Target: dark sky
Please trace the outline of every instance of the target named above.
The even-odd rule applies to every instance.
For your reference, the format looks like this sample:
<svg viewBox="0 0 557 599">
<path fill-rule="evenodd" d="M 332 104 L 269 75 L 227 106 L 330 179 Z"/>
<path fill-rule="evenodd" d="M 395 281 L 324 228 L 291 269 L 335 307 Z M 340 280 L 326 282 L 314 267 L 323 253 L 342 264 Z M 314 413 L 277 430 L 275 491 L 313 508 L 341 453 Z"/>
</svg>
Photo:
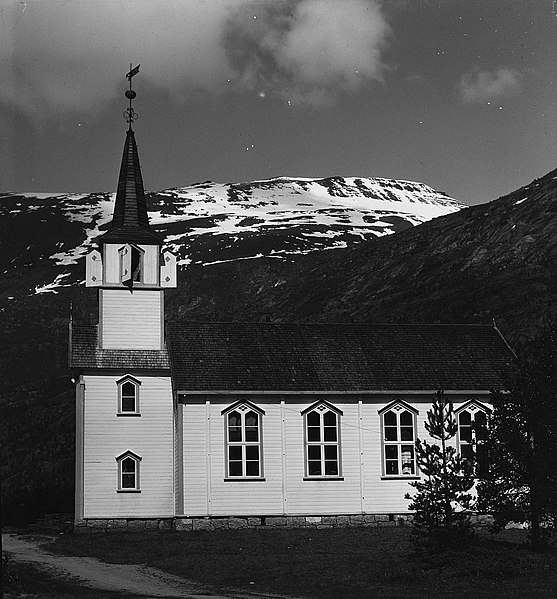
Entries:
<svg viewBox="0 0 557 599">
<path fill-rule="evenodd" d="M 146 189 L 157 190 L 201 181 L 234 182 L 280 176 L 373 176 L 421 181 L 470 204 L 488 201 L 516 189 L 556 167 L 557 121 L 557 20 L 551 0 L 151 0 L 0 0 L 0 75 L 0 137 L 2 144 L 0 191 L 70 192 L 115 190 L 126 124 L 123 118 L 129 63 L 142 65 L 132 84 L 138 95 L 133 105 L 139 116 L 135 127 Z"/>
</svg>

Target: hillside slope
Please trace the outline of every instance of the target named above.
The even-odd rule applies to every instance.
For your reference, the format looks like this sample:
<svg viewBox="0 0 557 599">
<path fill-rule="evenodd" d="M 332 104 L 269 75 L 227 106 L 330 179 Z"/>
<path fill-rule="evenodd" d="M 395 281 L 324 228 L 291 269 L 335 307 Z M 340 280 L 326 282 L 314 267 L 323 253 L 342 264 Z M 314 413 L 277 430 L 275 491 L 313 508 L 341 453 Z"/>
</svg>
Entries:
<svg viewBox="0 0 557 599">
<path fill-rule="evenodd" d="M 413 322 L 489 322 L 493 317 L 512 342 L 533 333 L 550 313 L 557 309 L 557 172 L 553 172 L 496 201 L 460 211 L 384 238 L 378 239 L 328 255 L 326 261 L 321 254 L 312 254 L 280 265 L 263 262 L 247 265 L 236 264 L 233 268 L 189 268 L 184 271 L 177 297 L 169 299 L 175 311 L 187 317 L 233 319 L 260 318 L 336 321 Z M 218 279 L 227 291 L 224 297 L 213 283 Z"/>
</svg>

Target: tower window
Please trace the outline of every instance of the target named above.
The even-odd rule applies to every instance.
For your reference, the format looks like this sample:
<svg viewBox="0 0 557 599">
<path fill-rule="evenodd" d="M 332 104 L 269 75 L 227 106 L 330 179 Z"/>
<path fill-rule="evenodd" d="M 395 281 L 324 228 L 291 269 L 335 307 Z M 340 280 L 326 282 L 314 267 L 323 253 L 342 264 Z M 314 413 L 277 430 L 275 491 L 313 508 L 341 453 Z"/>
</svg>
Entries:
<svg viewBox="0 0 557 599">
<path fill-rule="evenodd" d="M 144 251 L 133 245 L 127 244 L 119 250 L 120 262 L 120 279 L 121 283 L 126 284 L 140 283 L 143 282 L 143 265 Z"/>
<path fill-rule="evenodd" d="M 130 451 L 125 452 L 116 458 L 118 466 L 118 492 L 140 492 L 140 463 L 142 458 L 136 454 Z"/>
<path fill-rule="evenodd" d="M 131 376 L 128 375 L 117 382 L 118 390 L 118 415 L 140 415 L 139 408 L 139 389 L 141 384 L 138 380 Z"/>
</svg>

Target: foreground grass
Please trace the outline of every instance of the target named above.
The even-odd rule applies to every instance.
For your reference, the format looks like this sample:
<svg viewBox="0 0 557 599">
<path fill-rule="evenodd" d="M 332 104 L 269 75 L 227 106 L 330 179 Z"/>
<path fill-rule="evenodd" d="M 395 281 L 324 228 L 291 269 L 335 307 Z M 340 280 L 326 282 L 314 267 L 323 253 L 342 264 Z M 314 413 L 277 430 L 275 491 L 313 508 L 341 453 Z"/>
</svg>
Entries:
<svg viewBox="0 0 557 599">
<path fill-rule="evenodd" d="M 148 564 L 188 579 L 217 586 L 309 597 L 326 597 L 330 599 L 410 598 L 427 596 L 431 599 L 441 598 L 524 597 L 555 597 L 557 593 L 557 553 L 537 554 L 530 552 L 522 542 L 483 539 L 471 548 L 437 554 L 415 552 L 410 539 L 411 528 L 382 528 L 299 530 L 268 529 L 225 531 L 199 531 L 175 533 L 115 533 L 86 535 L 68 535 L 58 538 L 50 548 L 65 555 L 93 556 L 109 562 L 121 563 Z"/>
</svg>

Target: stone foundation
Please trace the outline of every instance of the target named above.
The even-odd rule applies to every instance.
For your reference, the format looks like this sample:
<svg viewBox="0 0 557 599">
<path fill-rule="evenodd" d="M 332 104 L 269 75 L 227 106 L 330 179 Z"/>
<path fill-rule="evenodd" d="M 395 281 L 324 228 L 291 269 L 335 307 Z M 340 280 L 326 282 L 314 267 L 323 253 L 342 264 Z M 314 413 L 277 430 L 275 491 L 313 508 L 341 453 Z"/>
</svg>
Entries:
<svg viewBox="0 0 557 599">
<path fill-rule="evenodd" d="M 274 528 L 309 528 L 317 529 L 330 528 L 353 527 L 403 526 L 411 524 L 413 518 L 412 514 L 362 514 L 358 515 L 322 516 L 220 517 L 184 517 L 164 518 L 90 519 L 74 521 L 74 533 L 115 532 L 174 531 L 241 529 L 249 529 L 265 527 Z M 492 523 L 491 516 L 475 514 L 470 517 L 474 527 L 485 527 Z"/>
<path fill-rule="evenodd" d="M 408 524 L 412 521 L 413 515 L 383 514 L 362 514 L 358 515 L 324 516 L 296 516 L 238 517 L 209 517 L 203 518 L 193 517 L 155 518 L 144 519 L 140 518 L 95 519 L 75 520 L 74 525 L 74 533 L 152 531 L 168 531 L 242 529 L 267 527 L 272 528 L 332 528 L 362 526 L 370 527 L 377 526 L 399 526 Z"/>
</svg>

